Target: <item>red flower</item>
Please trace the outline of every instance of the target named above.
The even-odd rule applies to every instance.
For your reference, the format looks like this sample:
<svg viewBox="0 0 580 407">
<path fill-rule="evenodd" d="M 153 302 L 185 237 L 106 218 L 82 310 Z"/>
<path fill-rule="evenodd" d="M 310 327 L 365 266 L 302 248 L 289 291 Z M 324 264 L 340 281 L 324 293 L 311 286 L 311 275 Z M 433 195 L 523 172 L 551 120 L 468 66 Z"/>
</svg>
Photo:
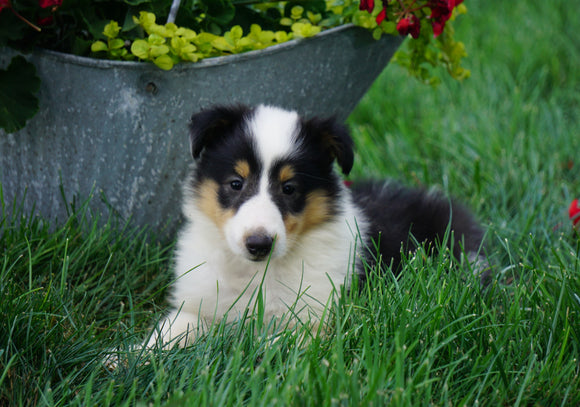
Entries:
<svg viewBox="0 0 580 407">
<path fill-rule="evenodd" d="M 0 0 L 0 10 L 1 12 L 4 8 L 8 8 L 10 7 L 10 3 L 9 0 Z"/>
<path fill-rule="evenodd" d="M 569 216 L 574 226 L 579 228 L 579 232 L 580 230 L 580 204 L 578 199 L 574 199 L 570 205 L 569 208 Z"/>
<path fill-rule="evenodd" d="M 58 7 L 62 5 L 63 0 L 39 0 L 39 6 L 44 9 L 52 7 Z"/>
<path fill-rule="evenodd" d="M 396 28 L 400 35 L 404 36 L 409 34 L 415 39 L 419 37 L 420 31 L 420 20 L 416 15 L 412 14 L 409 18 L 402 18 L 397 24 Z"/>
<path fill-rule="evenodd" d="M 432 20 L 432 25 L 435 38 L 440 35 L 443 31 L 446 23 L 450 18 L 455 7 L 463 2 L 463 0 L 434 0 L 427 5 L 431 8 L 432 12 L 429 18 Z"/>
<path fill-rule="evenodd" d="M 37 21 L 37 25 L 41 26 L 45 26 L 49 25 L 53 23 L 54 19 L 52 15 L 50 15 L 50 16 L 42 18 L 38 18 Z"/>
<path fill-rule="evenodd" d="M 387 15 L 386 14 L 386 5 L 377 16 L 376 19 L 376 23 L 379 25 L 385 20 Z"/>
<path fill-rule="evenodd" d="M 374 8 L 374 0 L 361 0 L 359 5 L 359 9 L 368 11 L 371 14 Z"/>
</svg>

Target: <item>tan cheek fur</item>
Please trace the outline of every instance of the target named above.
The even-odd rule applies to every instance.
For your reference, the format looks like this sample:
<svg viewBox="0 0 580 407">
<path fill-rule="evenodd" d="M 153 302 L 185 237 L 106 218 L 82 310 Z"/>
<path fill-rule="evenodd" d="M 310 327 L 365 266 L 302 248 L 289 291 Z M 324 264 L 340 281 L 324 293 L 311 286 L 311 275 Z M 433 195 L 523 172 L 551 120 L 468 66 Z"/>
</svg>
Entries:
<svg viewBox="0 0 580 407">
<path fill-rule="evenodd" d="M 331 218 L 329 198 L 321 191 L 314 191 L 309 194 L 306 199 L 306 203 L 303 213 L 296 215 L 288 215 L 284 220 L 285 225 L 288 235 L 297 235 L 303 233 Z"/>
<path fill-rule="evenodd" d="M 219 186 L 215 181 L 207 180 L 200 185 L 197 196 L 198 202 L 198 206 L 202 212 L 206 215 L 221 229 L 227 221 L 234 216 L 235 212 L 231 209 L 225 209 L 221 207 L 218 201 L 218 190 Z"/>
</svg>

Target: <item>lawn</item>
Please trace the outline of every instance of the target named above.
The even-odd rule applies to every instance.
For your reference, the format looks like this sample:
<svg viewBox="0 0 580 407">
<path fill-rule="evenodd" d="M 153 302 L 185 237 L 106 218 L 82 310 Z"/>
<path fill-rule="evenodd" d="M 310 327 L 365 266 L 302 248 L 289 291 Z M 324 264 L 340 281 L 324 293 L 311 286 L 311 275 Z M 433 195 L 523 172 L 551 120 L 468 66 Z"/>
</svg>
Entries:
<svg viewBox="0 0 580 407">
<path fill-rule="evenodd" d="M 308 335 L 304 328 L 272 330 L 268 322 L 249 315 L 245 323 L 219 324 L 187 349 L 148 353 L 130 352 L 126 363 L 111 371 L 101 363 L 108 348 L 126 349 L 141 341 L 164 308 L 172 246 L 146 239 L 146 231 L 128 229 L 119 234 L 113 223 L 99 228 L 80 210 L 63 225 L 51 228 L 38 218 L 2 219 L 0 242 L 0 406 L 63 405 L 168 405 L 172 406 L 207 405 L 503 405 L 580 406 L 580 236 L 572 232 L 566 208 L 580 193 L 580 16 L 567 0 L 535 1 L 466 0 L 470 12 L 456 24 L 456 35 L 466 43 L 471 78 L 459 83 L 446 78 L 435 88 L 416 83 L 394 64 L 386 69 L 348 120 L 358 150 L 352 181 L 371 175 L 401 179 L 411 185 L 435 185 L 471 205 L 486 228 L 491 260 L 498 267 L 494 282 L 484 291 L 474 277 L 453 270 L 450 257 L 425 258 L 421 252 L 406 260 L 402 278 L 373 279 L 356 294 L 343 293 L 338 304 L 332 305 L 325 333 Z"/>
</svg>

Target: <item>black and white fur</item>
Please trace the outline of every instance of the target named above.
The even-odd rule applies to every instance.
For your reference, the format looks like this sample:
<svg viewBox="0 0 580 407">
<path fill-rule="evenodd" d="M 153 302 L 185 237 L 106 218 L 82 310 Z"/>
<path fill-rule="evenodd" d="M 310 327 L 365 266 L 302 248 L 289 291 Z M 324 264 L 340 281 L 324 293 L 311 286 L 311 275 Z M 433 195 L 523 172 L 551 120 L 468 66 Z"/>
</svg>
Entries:
<svg viewBox="0 0 580 407">
<path fill-rule="evenodd" d="M 482 244 L 483 232 L 466 209 L 437 194 L 405 188 L 390 182 L 356 182 L 351 189 L 346 187 L 335 169 L 335 162 L 346 175 L 353 166 L 353 143 L 346 128 L 332 119 L 303 119 L 296 113 L 269 106 L 247 107 L 214 107 L 193 115 L 190 126 L 191 150 L 195 163 L 185 189 L 184 211 L 186 222 L 177 242 L 172 299 L 173 311 L 164 319 L 149 343 L 150 347 L 161 337 L 164 343 L 176 338 L 182 346 L 206 324 L 224 317 L 235 320 L 255 299 L 257 288 L 261 285 L 264 298 L 265 318 L 281 315 L 294 305 L 293 312 L 298 319 L 319 318 L 335 289 L 344 284 L 352 267 L 361 278 L 365 277 L 364 264 L 375 262 L 377 244 L 383 265 L 398 273 L 402 252 L 415 249 L 414 242 L 440 242 L 451 225 L 454 253 L 458 257 L 464 252 L 474 261 Z"/>
</svg>

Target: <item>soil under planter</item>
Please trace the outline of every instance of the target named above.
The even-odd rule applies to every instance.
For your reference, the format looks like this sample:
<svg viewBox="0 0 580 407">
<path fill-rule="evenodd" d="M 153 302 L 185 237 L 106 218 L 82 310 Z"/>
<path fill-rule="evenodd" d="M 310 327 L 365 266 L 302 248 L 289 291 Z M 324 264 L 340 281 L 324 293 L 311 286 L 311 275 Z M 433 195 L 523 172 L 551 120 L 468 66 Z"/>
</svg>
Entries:
<svg viewBox="0 0 580 407">
<path fill-rule="evenodd" d="M 181 187 L 191 161 L 187 131 L 188 120 L 193 112 L 215 104 L 242 103 L 252 105 L 263 103 L 294 109 L 305 115 L 336 116 L 344 121 L 401 44 L 401 37 L 385 36 L 376 42 L 365 29 L 347 25 L 325 31 L 313 38 L 292 41 L 259 51 L 209 59 L 193 64 L 179 64 L 170 71 L 163 71 L 148 63 L 100 60 L 41 50 L 26 57 L 36 66 L 42 84 L 39 95 L 41 111 L 20 131 L 9 135 L 0 130 L 0 175 L 7 215 L 11 217 L 14 201 L 27 215 L 33 212 L 52 222 L 67 220 L 67 209 L 73 200 L 78 204 L 92 196 L 90 207 L 92 212 L 106 217 L 112 212 L 136 226 L 148 226 L 163 237 L 172 237 L 181 217 Z M 14 52 L 0 49 L 0 66 L 6 66 Z"/>
</svg>

